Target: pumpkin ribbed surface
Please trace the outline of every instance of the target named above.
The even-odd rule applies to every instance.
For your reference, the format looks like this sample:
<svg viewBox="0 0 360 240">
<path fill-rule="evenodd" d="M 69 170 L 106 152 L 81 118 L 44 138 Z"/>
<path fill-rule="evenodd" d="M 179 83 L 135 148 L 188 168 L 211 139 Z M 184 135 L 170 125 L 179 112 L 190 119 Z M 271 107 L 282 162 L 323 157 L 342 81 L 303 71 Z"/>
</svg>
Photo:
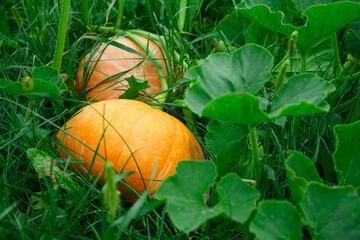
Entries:
<svg viewBox="0 0 360 240">
<path fill-rule="evenodd" d="M 156 93 L 162 90 L 158 73 L 153 62 L 138 55 L 109 44 L 104 44 L 90 53 L 81 61 L 81 65 L 87 64 L 87 67 L 81 66 L 77 72 L 76 85 L 76 90 L 80 96 L 85 87 L 86 99 L 92 98 L 97 100 L 116 99 L 128 89 L 128 82 L 124 79 L 132 75 L 138 79 L 143 80 L 147 80 L 150 87 L 144 90 L 148 94 Z M 165 64 L 163 54 L 161 48 L 154 42 L 144 37 L 136 35 L 136 37 L 144 43 L 148 50 L 152 52 L 160 65 L 165 69 Z M 147 55 L 143 49 L 127 37 L 121 37 L 115 40 L 115 41 L 144 55 Z M 108 78 L 117 74 L 126 72 L 125 74 L 115 80 L 105 80 Z M 88 64 L 88 60 L 91 55 L 92 57 Z M 87 85 L 83 88 L 83 84 Z M 141 64 L 137 66 L 140 62 Z"/>
<path fill-rule="evenodd" d="M 75 159 L 84 160 L 83 167 L 89 169 L 93 159 L 95 160 L 90 174 L 97 176 L 103 174 L 104 158 L 111 162 L 117 172 L 128 171 L 135 171 L 135 173 L 125 178 L 126 182 L 136 190 L 141 192 L 145 190 L 144 181 L 147 188 L 152 174 L 155 161 L 157 166 L 155 176 L 151 186 L 150 194 L 154 194 L 161 182 L 160 181 L 173 174 L 178 161 L 182 160 L 203 159 L 203 153 L 198 142 L 185 125 L 171 115 L 151 107 L 143 102 L 132 100 L 118 99 L 101 101 L 87 106 L 82 109 L 63 126 L 67 134 L 60 130 L 56 136 L 63 147 L 59 152 L 61 157 L 68 157 L 70 153 Z M 73 164 L 82 174 L 87 174 L 78 163 Z M 95 150 L 97 154 L 94 159 Z"/>
</svg>

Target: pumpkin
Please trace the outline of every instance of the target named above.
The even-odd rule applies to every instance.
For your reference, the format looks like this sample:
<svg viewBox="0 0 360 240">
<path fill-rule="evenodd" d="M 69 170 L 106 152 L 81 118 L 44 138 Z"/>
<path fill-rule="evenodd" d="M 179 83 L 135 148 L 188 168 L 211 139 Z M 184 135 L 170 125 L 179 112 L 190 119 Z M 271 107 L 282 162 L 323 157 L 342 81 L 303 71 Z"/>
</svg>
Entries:
<svg viewBox="0 0 360 240">
<path fill-rule="evenodd" d="M 83 59 L 81 61 L 81 66 L 77 72 L 76 83 L 76 90 L 79 95 L 82 95 L 84 90 L 85 90 L 86 99 L 100 100 L 113 99 L 117 99 L 128 89 L 129 85 L 125 79 L 132 75 L 138 79 L 143 80 L 147 80 L 150 87 L 144 90 L 146 94 L 152 94 L 161 91 L 162 89 L 159 76 L 156 68 L 154 62 L 148 59 L 145 60 L 138 55 L 109 44 L 103 44 L 96 48 Z M 152 52 L 155 58 L 162 67 L 166 69 L 165 63 L 163 59 L 163 51 L 158 42 L 151 41 L 147 38 L 137 35 L 132 35 L 139 39 L 147 48 L 151 52 Z M 146 55 L 145 51 L 128 37 L 122 36 L 114 40 L 115 41 L 144 55 Z M 106 79 L 119 73 L 123 73 L 125 74 L 115 80 L 106 80 Z M 92 57 L 89 62 L 88 61 L 90 57 Z"/>
<path fill-rule="evenodd" d="M 83 108 L 63 126 L 64 131 L 60 130 L 57 135 L 61 148 L 59 152 L 60 157 L 65 158 L 71 156 L 76 159 L 83 160 L 84 164 L 74 163 L 74 166 L 84 177 L 95 159 L 90 173 L 94 176 L 101 175 L 99 183 L 101 182 L 105 160 L 110 161 L 117 172 L 135 171 L 124 179 L 131 188 L 139 192 L 144 192 L 146 188 L 150 187 L 150 195 L 154 194 L 163 180 L 174 173 L 177 163 L 182 160 L 203 160 L 203 153 L 197 140 L 184 124 L 174 117 L 162 111 L 155 109 L 140 101 L 124 99 L 115 99 L 96 102 Z M 134 198 L 127 192 L 123 185 L 118 187 L 127 200 L 133 202 Z M 156 160 L 156 170 L 151 186 L 150 181 L 154 168 Z"/>
</svg>

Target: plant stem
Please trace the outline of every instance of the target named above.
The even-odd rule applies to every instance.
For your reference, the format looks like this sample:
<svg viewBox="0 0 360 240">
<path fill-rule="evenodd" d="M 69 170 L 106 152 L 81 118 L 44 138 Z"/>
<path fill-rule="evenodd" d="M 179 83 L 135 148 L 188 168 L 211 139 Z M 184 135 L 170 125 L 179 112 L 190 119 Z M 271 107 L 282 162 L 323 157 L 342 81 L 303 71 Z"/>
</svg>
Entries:
<svg viewBox="0 0 360 240">
<path fill-rule="evenodd" d="M 335 77 L 338 70 L 338 68 L 340 65 L 340 61 L 338 45 L 337 36 L 335 31 L 332 35 L 332 40 L 331 38 L 333 48 L 334 50 L 334 69 Z"/>
<path fill-rule="evenodd" d="M 126 0 L 120 0 L 119 7 L 119 11 L 117 19 L 116 26 L 120 26 L 121 25 L 123 13 L 124 7 Z"/>
<path fill-rule="evenodd" d="M 248 126 L 250 134 L 251 145 L 253 153 L 253 164 L 255 176 L 255 181 L 256 181 L 255 186 L 258 190 L 260 188 L 261 180 L 261 173 L 262 175 L 260 160 L 259 152 L 258 143 L 256 132 L 256 127 L 249 124 Z"/>
<path fill-rule="evenodd" d="M 60 72 L 62 58 L 65 42 L 67 30 L 68 18 L 69 16 L 70 0 L 63 0 L 61 10 L 61 14 L 56 44 L 54 58 L 52 66 L 58 70 Z"/>
<path fill-rule="evenodd" d="M 159 66 L 158 61 L 155 57 L 153 53 L 150 50 L 149 52 L 148 46 L 143 43 L 139 38 L 134 35 L 128 35 L 127 37 L 130 39 L 139 46 L 141 47 L 141 48 L 145 53 L 147 55 L 157 64 L 154 64 L 155 67 L 158 73 L 163 92 L 164 91 L 168 90 L 168 86 L 167 84 L 166 77 L 161 67 Z"/>
</svg>

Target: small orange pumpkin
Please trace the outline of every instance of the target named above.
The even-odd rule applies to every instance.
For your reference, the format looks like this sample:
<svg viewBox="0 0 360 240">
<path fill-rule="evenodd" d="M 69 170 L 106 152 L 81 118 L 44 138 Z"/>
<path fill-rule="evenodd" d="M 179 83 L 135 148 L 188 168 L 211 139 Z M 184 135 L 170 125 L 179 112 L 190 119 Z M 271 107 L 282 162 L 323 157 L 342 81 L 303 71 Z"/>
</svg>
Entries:
<svg viewBox="0 0 360 240">
<path fill-rule="evenodd" d="M 138 79 L 143 80 L 147 80 L 150 87 L 144 90 L 146 94 L 152 94 L 162 90 L 159 76 L 155 66 L 151 60 L 143 58 L 135 53 L 131 53 L 118 47 L 108 44 L 103 44 L 97 49 L 85 56 L 85 57 L 81 62 L 82 65 L 77 72 L 76 85 L 76 91 L 80 96 L 84 90 L 86 91 L 86 100 L 91 98 L 97 100 L 116 99 L 128 89 L 128 82 L 124 79 L 132 75 Z M 133 35 L 136 37 L 146 46 L 149 51 L 153 53 L 154 57 L 163 68 L 166 69 L 162 48 L 160 47 L 160 43 L 152 41 L 147 38 L 137 35 Z M 128 37 L 122 36 L 115 40 L 115 41 L 144 55 L 146 55 L 145 51 Z M 115 80 L 103 82 L 106 78 L 128 71 L 128 72 Z M 85 69 L 83 64 L 87 64 L 88 60 L 91 55 L 95 55 L 90 59 L 90 63 Z M 86 84 L 85 88 L 82 84 Z M 141 64 L 137 66 L 140 62 Z"/>
<path fill-rule="evenodd" d="M 197 140 L 187 127 L 176 118 L 162 111 L 155 109 L 148 105 L 139 101 L 123 99 L 116 99 L 96 102 L 83 108 L 62 127 L 67 132 L 60 130 L 56 136 L 62 147 L 58 154 L 64 158 L 70 156 L 85 162 L 81 165 L 75 162 L 74 167 L 82 174 L 86 175 L 84 168 L 88 170 L 94 161 L 91 174 L 97 176 L 103 174 L 104 159 L 111 162 L 117 172 L 132 171 L 136 172 L 125 178 L 126 183 L 135 190 L 141 192 L 150 186 L 150 195 L 154 194 L 163 180 L 174 173 L 177 163 L 182 160 L 203 160 L 203 153 Z M 122 193 L 131 202 L 135 201 L 133 197 L 125 192 L 125 188 L 118 186 Z M 152 184 L 150 182 L 155 162 L 156 160 L 156 170 Z M 95 157 L 94 151 L 98 151 Z"/>
</svg>

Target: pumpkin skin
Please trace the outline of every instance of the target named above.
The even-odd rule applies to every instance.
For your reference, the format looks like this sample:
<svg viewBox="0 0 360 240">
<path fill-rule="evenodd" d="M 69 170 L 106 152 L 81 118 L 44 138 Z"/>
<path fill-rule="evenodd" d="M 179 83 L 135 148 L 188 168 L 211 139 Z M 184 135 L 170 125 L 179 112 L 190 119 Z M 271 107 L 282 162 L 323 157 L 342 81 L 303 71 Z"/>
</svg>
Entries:
<svg viewBox="0 0 360 240">
<path fill-rule="evenodd" d="M 60 149 L 59 156 L 65 158 L 70 154 L 76 159 L 86 161 L 81 165 L 88 170 L 94 157 L 94 150 L 98 148 L 91 174 L 96 176 L 100 175 L 100 184 L 103 172 L 104 158 L 111 162 L 116 172 L 134 171 L 136 172 L 124 179 L 135 190 L 141 192 L 145 191 L 144 181 L 146 188 L 150 187 L 150 195 L 154 194 L 158 188 L 162 180 L 174 174 L 177 163 L 182 160 L 199 160 L 204 159 L 202 149 L 194 136 L 184 124 L 174 117 L 139 101 L 123 99 L 115 99 L 96 102 L 83 108 L 62 127 L 70 134 L 65 134 L 60 130 L 57 135 L 58 141 L 67 149 L 68 153 Z M 134 202 L 134 198 L 129 194 L 125 194 L 126 189 L 119 185 L 119 189 L 129 202 Z M 77 162 L 73 165 L 82 175 L 86 176 L 86 172 Z M 155 161 L 157 166 L 153 182 L 149 187 Z M 134 159 L 135 158 L 139 166 L 142 176 L 140 174 Z M 103 137 L 104 129 L 106 129 Z"/>
<path fill-rule="evenodd" d="M 81 95 L 83 90 L 83 84 L 86 84 L 85 90 L 86 92 L 86 99 L 100 100 L 113 99 L 118 99 L 128 88 L 128 82 L 124 79 L 132 75 L 141 80 L 147 80 L 150 87 L 144 90 L 148 94 L 152 94 L 161 91 L 162 89 L 158 73 L 153 63 L 149 60 L 145 60 L 141 57 L 135 54 L 109 44 L 110 45 L 102 44 L 94 55 L 84 73 L 84 66 L 93 52 L 86 55 L 84 59 L 81 60 L 81 66 L 77 72 L 76 83 L 76 90 L 79 95 Z M 163 55 L 163 51 L 159 44 L 152 41 L 144 37 L 136 35 L 148 48 L 153 54 L 163 68 L 166 69 Z M 128 47 L 142 54 L 147 55 L 139 46 L 127 37 L 122 36 L 116 39 L 115 41 Z M 113 80 L 102 83 L 101 82 L 109 77 L 125 71 L 130 71 L 115 80 Z M 141 62 L 143 62 L 135 68 L 134 67 Z"/>
</svg>

